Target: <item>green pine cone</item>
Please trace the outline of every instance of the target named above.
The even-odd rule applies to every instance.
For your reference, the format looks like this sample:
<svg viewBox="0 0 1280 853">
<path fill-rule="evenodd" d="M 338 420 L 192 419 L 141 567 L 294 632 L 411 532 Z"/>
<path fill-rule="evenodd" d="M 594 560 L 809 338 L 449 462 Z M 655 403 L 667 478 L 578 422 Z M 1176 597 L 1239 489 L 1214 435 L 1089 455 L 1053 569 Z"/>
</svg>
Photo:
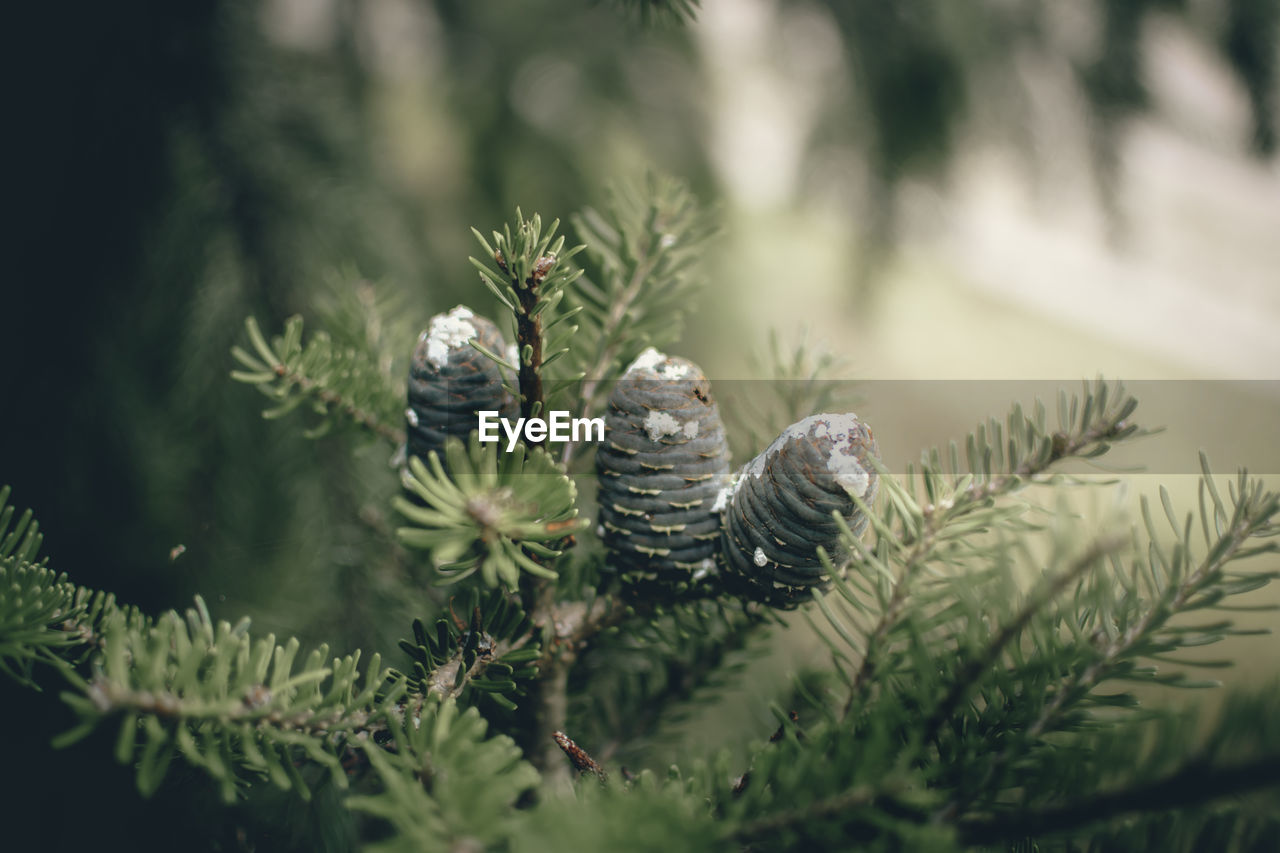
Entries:
<svg viewBox="0 0 1280 853">
<path fill-rule="evenodd" d="M 727 586 L 738 595 L 788 610 L 809 599 L 813 588 L 823 589 L 827 582 L 816 548 L 822 547 L 836 560 L 840 559 L 840 527 L 832 513 L 838 513 L 856 535 L 862 533 L 869 521 L 849 496 L 856 493 L 867 506 L 875 499 L 879 477 L 872 460 L 879 458 L 872 432 L 854 413 L 813 415 L 787 428 L 768 448 L 738 472 L 732 485 L 721 492 L 715 508 L 722 512 L 721 547 Z"/>
</svg>

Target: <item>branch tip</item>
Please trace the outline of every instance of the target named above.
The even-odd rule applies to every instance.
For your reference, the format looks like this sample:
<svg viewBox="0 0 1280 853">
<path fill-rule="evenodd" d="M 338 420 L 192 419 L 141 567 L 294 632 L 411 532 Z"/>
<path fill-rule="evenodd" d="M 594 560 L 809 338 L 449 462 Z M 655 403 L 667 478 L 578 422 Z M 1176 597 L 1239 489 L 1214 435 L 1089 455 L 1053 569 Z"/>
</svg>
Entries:
<svg viewBox="0 0 1280 853">
<path fill-rule="evenodd" d="M 607 780 L 607 773 L 605 769 L 563 732 L 557 730 L 553 735 L 555 742 L 568 757 L 575 768 L 581 774 L 589 773 L 597 777 L 602 783 Z"/>
</svg>

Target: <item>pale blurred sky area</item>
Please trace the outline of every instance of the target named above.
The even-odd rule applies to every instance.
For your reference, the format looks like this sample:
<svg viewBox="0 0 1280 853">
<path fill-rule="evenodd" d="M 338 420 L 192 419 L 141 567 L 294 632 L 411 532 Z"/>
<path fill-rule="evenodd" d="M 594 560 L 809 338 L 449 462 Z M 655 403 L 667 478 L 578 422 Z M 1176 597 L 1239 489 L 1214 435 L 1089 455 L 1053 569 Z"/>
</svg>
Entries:
<svg viewBox="0 0 1280 853">
<path fill-rule="evenodd" d="M 1042 3 L 1050 49 L 1036 51 L 1011 43 L 1013 71 L 1022 105 L 1015 134 L 994 131 L 1010 81 L 995 79 L 974 92 L 945 176 L 906 179 L 899 193 L 898 244 L 881 269 L 877 297 L 861 307 L 849 299 L 851 271 L 860 264 L 853 236 L 869 216 L 865 141 L 813 138 L 818 119 L 856 78 L 830 10 L 821 4 L 778 3 L 773 0 L 704 0 L 692 33 L 697 61 L 692 70 L 664 62 L 657 47 L 645 72 L 658 99 L 663 87 L 694 88 L 701 133 L 720 187 L 726 228 L 704 317 L 725 320 L 717 340 L 749 340 L 777 327 L 784 335 L 805 326 L 840 349 L 864 378 L 1069 378 L 1103 373 L 1138 378 L 1278 378 L 1280 348 L 1280 164 L 1248 155 L 1252 123 L 1247 92 L 1220 54 L 1188 22 L 1211 29 L 1223 3 L 1191 2 L 1186 16 L 1147 14 L 1143 21 L 1142 75 L 1152 107 L 1127 121 L 1119 137 L 1113 201 L 1100 198 L 1091 158 L 1090 116 L 1081 98 L 1072 67 L 1104 50 L 1097 7 L 1083 3 Z M 367 56 L 388 82 L 388 90 L 415 93 L 389 99 L 386 143 L 410 179 L 449 181 L 450 140 L 431 125 L 432 83 L 454 73 L 437 59 L 441 30 L 429 6 L 409 0 L 371 0 L 359 6 L 369 18 Z M 581 80 L 572 55 L 532 51 L 511 87 L 517 111 L 533 125 L 575 134 L 570 114 Z M 291 48 L 322 49 L 339 28 L 335 0 L 269 0 L 263 23 L 276 41 Z M 649 167 L 653 148 L 600 131 L 599 142 L 616 164 Z M 733 376 L 737 362 L 721 348 L 698 352 L 714 371 Z M 520 87 L 538 87 L 533 100 Z"/>
<path fill-rule="evenodd" d="M 1115 217 L 1100 202 L 1091 170 L 1089 120 L 1073 84 L 1070 59 L 1093 51 L 1089 17 L 1072 3 L 1047 4 L 1064 47 L 1053 54 L 1020 53 L 1012 63 L 1032 98 L 1021 132 L 1031 140 L 1030 150 L 1017 150 L 982 126 L 980 109 L 964 134 L 945 182 L 909 182 L 903 196 L 903 239 L 873 321 L 851 329 L 848 311 L 798 312 L 797 306 L 833 300 L 849 260 L 840 236 L 850 232 L 848 199 L 858 197 L 863 176 L 856 147 L 800 162 L 814 117 L 824 106 L 823 88 L 844 79 L 839 37 L 822 11 L 785 18 L 770 0 L 707 0 L 697 32 L 711 89 L 710 135 L 717 167 L 736 214 L 729 237 L 745 256 L 740 276 L 787 277 L 787 287 L 764 288 L 749 321 L 760 326 L 796 317 L 847 348 L 860 373 L 878 378 L 1057 378 L 1102 373 L 1139 378 L 1280 378 L 1280 164 L 1246 156 L 1252 124 L 1245 90 L 1223 62 L 1173 18 L 1149 19 L 1143 76 L 1155 104 L 1151 113 L 1133 120 L 1120 140 Z M 779 210 L 792 211 L 791 227 L 778 228 Z"/>
</svg>

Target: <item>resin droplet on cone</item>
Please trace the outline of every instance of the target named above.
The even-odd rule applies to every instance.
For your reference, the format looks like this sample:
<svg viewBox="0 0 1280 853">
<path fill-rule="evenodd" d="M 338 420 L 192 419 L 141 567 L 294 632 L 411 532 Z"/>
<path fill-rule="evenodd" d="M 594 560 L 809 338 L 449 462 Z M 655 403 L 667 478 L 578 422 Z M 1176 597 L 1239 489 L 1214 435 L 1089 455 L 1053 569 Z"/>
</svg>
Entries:
<svg viewBox="0 0 1280 853">
<path fill-rule="evenodd" d="M 856 535 L 862 532 L 869 521 L 854 504 L 851 493 L 870 506 L 879 485 L 874 462 L 878 453 L 871 430 L 853 414 L 816 414 L 790 426 L 763 452 L 739 471 L 732 485 L 719 494 L 716 507 L 723 511 L 721 545 L 728 585 L 738 594 L 776 607 L 791 608 L 810 598 L 810 589 L 823 587 L 827 580 L 816 550 L 820 546 L 839 561 L 840 529 L 832 514 L 838 513 Z"/>
<path fill-rule="evenodd" d="M 714 558 L 721 524 L 714 501 L 728 479 L 729 461 L 724 429 L 707 379 L 698 366 L 682 358 L 669 357 L 649 347 L 631 364 L 609 398 L 604 440 L 597 453 L 599 521 L 604 542 L 610 553 L 610 561 L 632 585 L 653 582 L 667 592 L 684 593 L 717 571 Z"/>
</svg>

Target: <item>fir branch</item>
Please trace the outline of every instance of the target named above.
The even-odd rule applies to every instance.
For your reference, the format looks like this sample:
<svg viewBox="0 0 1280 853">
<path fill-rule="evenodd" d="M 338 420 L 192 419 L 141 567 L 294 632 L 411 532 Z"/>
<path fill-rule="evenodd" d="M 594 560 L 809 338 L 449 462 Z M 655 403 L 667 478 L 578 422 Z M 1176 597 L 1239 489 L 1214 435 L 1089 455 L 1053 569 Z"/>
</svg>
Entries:
<svg viewBox="0 0 1280 853">
<path fill-rule="evenodd" d="M 370 725 L 371 715 L 367 709 L 338 707 L 319 710 L 306 707 L 286 714 L 270 708 L 279 690 L 291 690 L 313 681 L 328 678 L 332 673 L 328 668 L 300 673 L 274 689 L 264 684 L 253 684 L 241 695 L 214 699 L 190 698 L 172 690 L 137 689 L 98 674 L 87 682 L 84 692 L 98 713 L 103 715 L 124 714 L 146 715 L 196 726 L 207 723 L 234 727 L 237 723 L 250 722 L 260 729 L 271 729 L 322 736 L 342 731 L 354 733 L 380 730 L 382 726 Z"/>
<path fill-rule="evenodd" d="M 540 366 L 543 361 L 543 338 L 540 318 L 533 316 L 532 312 L 538 301 L 536 282 L 531 278 L 527 286 L 518 292 L 520 299 L 519 310 L 516 315 L 516 346 L 520 357 L 518 374 L 521 408 L 521 416 L 527 419 L 541 414 L 545 404 Z M 544 441 L 529 439 L 531 446 L 540 446 Z"/>
<path fill-rule="evenodd" d="M 441 852 L 489 848 L 508 836 L 516 802 L 539 781 L 537 772 L 521 758 L 520 752 L 511 739 L 503 735 L 489 736 L 487 723 L 473 707 L 461 712 L 453 700 L 427 703 L 416 715 L 388 721 L 388 732 L 395 750 L 387 751 L 367 739 L 358 742 L 383 786 L 377 794 L 347 797 L 346 806 L 386 821 L 397 831 L 391 838 L 364 847 L 382 851 Z"/>
<path fill-rule="evenodd" d="M 879 656 L 892 631 L 902 620 L 914 576 L 933 558 L 941 541 L 973 527 L 958 524 L 998 497 L 1009 494 L 1048 472 L 1055 464 L 1070 458 L 1093 458 L 1106 452 L 1112 443 L 1146 434 L 1126 421 L 1137 407 L 1137 400 L 1126 394 L 1118 383 L 1113 391 L 1099 379 L 1091 390 L 1086 386 L 1082 404 L 1076 398 L 1063 407 L 1063 428 L 1049 435 L 1041 406 L 1035 418 L 1027 418 L 1016 404 L 1007 419 L 1008 458 L 1006 463 L 1000 423 L 993 421 L 970 434 L 966 443 L 970 471 L 960 476 L 956 447 L 951 445 L 952 487 L 945 492 L 937 451 L 924 455 L 921 474 L 929 501 L 922 506 L 890 476 L 881 477 L 887 499 L 901 518 L 901 530 L 893 531 L 873 519 L 878 545 L 884 541 L 898 567 L 876 624 L 868 633 L 861 662 L 854 675 L 843 715 L 847 716 L 864 697 L 876 674 Z M 871 561 L 873 552 L 855 540 L 849 543 L 854 552 Z M 882 575 L 888 569 L 883 560 L 875 558 Z M 995 472 L 1003 462 L 1008 470 Z M 914 480 L 913 471 L 908 470 L 908 481 Z M 860 508 L 870 516 L 869 508 Z"/>
<path fill-rule="evenodd" d="M 466 449 L 460 440 L 452 437 L 445 445 L 447 467 L 433 450 L 426 463 L 414 456 L 402 478 L 403 485 L 420 503 L 397 497 L 392 504 L 411 523 L 396 530 L 400 541 L 408 547 L 430 550 L 440 583 L 454 583 L 478 572 L 486 586 L 518 590 L 522 575 L 550 581 L 558 576 L 548 565 L 562 554 L 567 538 L 582 525 L 575 505 L 576 485 L 545 451 L 520 445 L 511 452 L 503 452 L 496 443 L 481 444 L 474 435 Z"/>
<path fill-rule="evenodd" d="M 565 288 L 580 276 L 582 272 L 568 263 L 584 247 L 580 245 L 564 251 L 565 236 L 555 237 L 560 221 L 555 219 L 543 232 L 541 217 L 537 214 L 526 221 L 518 208 L 514 225 L 505 225 L 502 232 L 494 231 L 492 244 L 475 228 L 472 232 L 486 252 L 485 260 L 469 258 L 485 285 L 513 315 L 516 324 L 519 390 L 512 389 L 520 401 L 522 417 L 529 418 L 541 416 L 546 406 L 546 398 L 575 378 L 543 387 L 546 367 L 571 350 L 568 343 L 578 328 L 565 322 L 577 312 L 558 312 L 558 307 L 565 295 Z M 543 440 L 527 442 L 538 447 Z"/>
<path fill-rule="evenodd" d="M 117 607 L 114 596 L 74 585 L 67 577 L 48 568 L 45 561 L 33 562 L 43 538 L 31 511 L 26 509 L 14 523 L 14 508 L 7 502 L 10 489 L 0 487 L 0 667 L 0 671 L 29 687 L 40 689 L 32 677 L 35 663 L 43 663 L 70 672 L 69 667 L 80 663 L 88 653 L 100 647 L 102 627 L 108 619 L 117 618 L 136 628 L 144 628 L 148 621 L 134 608 Z"/>
<path fill-rule="evenodd" d="M 537 639 L 541 632 L 512 597 L 496 589 L 481 597 L 474 589 L 465 600 L 464 612 L 470 612 L 470 622 L 464 622 L 457 618 L 436 620 L 434 637 L 419 619 L 413 622 L 413 642 L 401 641 L 400 646 L 414 661 L 407 681 L 411 690 L 437 698 L 460 699 L 471 691 L 509 711 L 517 709 L 516 699 L 525 694 L 529 685 L 538 674 L 538 661 L 543 653 Z M 452 616 L 454 603 L 451 599 L 449 606 Z"/>
<path fill-rule="evenodd" d="M 656 260 L 656 242 L 642 250 L 627 281 L 609 304 L 609 310 L 602 320 L 599 331 L 606 343 L 598 353 L 594 362 L 587 370 L 580 394 L 580 407 L 584 414 L 595 411 L 605 390 L 602 386 L 602 379 L 617 362 L 625 341 L 616 338 L 629 314 L 633 312 L 642 290 Z"/>
<path fill-rule="evenodd" d="M 637 744 L 648 742 L 664 723 L 677 719 L 679 714 L 698 702 L 714 701 L 718 690 L 731 683 L 727 679 L 744 671 L 751 652 L 758 652 L 767 634 L 763 629 L 769 623 L 760 618 L 723 637 L 694 638 L 695 650 L 684 655 L 667 654 L 657 676 L 634 689 L 644 702 L 627 708 L 633 715 L 624 725 L 614 729 L 612 738 L 599 752 L 606 761 L 626 744 L 628 751 L 634 750 Z M 687 664 L 681 657 L 693 658 Z"/>
<path fill-rule="evenodd" d="M 648 605 L 638 605 L 612 595 L 603 595 L 587 601 L 549 602 L 543 610 L 540 625 L 549 631 L 550 641 L 546 655 L 568 654 L 576 657 L 590 644 L 597 635 L 619 625 L 629 618 L 649 613 L 651 609 Z"/>
<path fill-rule="evenodd" d="M 1280 785 L 1280 753 L 1274 753 L 1227 765 L 1215 766 L 1205 761 L 1191 760 L 1175 773 L 1137 786 L 1101 793 L 1066 804 L 1007 812 L 996 815 L 969 815 L 957 821 L 958 834 L 967 844 L 988 845 L 1021 838 L 1053 835 L 1128 815 L 1145 812 L 1169 812 L 1190 806 L 1201 806 L 1213 801 Z"/>
<path fill-rule="evenodd" d="M 39 662 L 58 665 L 70 649 L 85 642 L 85 638 L 77 629 L 76 589 L 66 578 L 41 565 L 36 565 L 9 557 L 0 562 L 0 588 L 5 592 L 0 598 L 0 671 L 27 686 L 38 687 L 32 678 L 33 665 Z"/>
<path fill-rule="evenodd" d="M 589 602 L 556 602 L 553 588 L 548 585 L 542 592 L 542 599 L 535 613 L 535 623 L 543 629 L 545 641 L 539 667 L 541 678 L 538 688 L 531 758 L 537 767 L 554 781 L 566 779 L 563 762 L 558 761 L 558 742 L 555 735 L 567 725 L 569 707 L 568 692 L 570 672 L 583 648 L 596 634 L 621 621 L 628 609 L 619 600 L 609 597 L 601 597 Z"/>
<path fill-rule="evenodd" d="M 120 721 L 116 755 L 120 762 L 138 761 L 138 787 L 145 796 L 154 792 L 163 780 L 175 752 L 219 783 L 224 800 L 233 801 L 244 771 L 267 778 L 283 789 L 295 788 L 305 798 L 310 792 L 293 765 L 295 752 L 328 769 L 334 783 L 344 788 L 347 780 L 337 754 L 351 737 L 374 730 L 400 709 L 397 704 L 406 691 L 403 679 L 390 681 L 375 655 L 359 689 L 358 653 L 325 664 L 327 647 L 316 648 L 295 672 L 298 641 L 277 645 L 272 635 L 255 641 L 248 635 L 248 622 L 214 624 L 200 600 L 184 617 L 172 611 L 142 625 L 132 623 L 120 612 L 110 615 L 103 630 L 102 652 L 88 680 L 68 670 L 64 673 L 76 690 L 62 695 L 81 721 L 56 741 L 61 747 L 78 741 L 109 720 Z"/>
<path fill-rule="evenodd" d="M 460 651 L 456 656 L 435 670 L 428 684 L 428 693 L 443 699 L 458 699 L 473 681 L 483 676 L 491 659 L 488 655 L 474 657 L 469 667 L 464 659 L 463 655 Z"/>
<path fill-rule="evenodd" d="M 538 215 L 526 221 L 518 210 L 515 225 L 493 233 L 492 244 L 476 231 L 475 235 L 487 254 L 487 260 L 471 259 L 489 290 L 513 313 L 516 323 L 521 407 L 524 417 L 538 416 L 551 394 L 582 381 L 586 371 L 580 371 L 543 390 L 543 369 L 556 358 L 577 351 L 568 341 L 579 329 L 564 322 L 584 310 L 583 303 L 561 313 L 559 304 L 566 294 L 566 286 L 581 277 L 582 270 L 572 268 L 565 262 L 584 247 L 579 246 L 562 255 L 563 237 L 551 242 L 558 224 L 554 222 L 543 236 Z M 535 743 L 548 743 L 547 738 L 564 727 L 567 714 L 566 690 L 569 670 L 577 654 L 577 644 L 599 628 L 587 617 L 577 627 L 565 628 L 558 616 L 554 587 L 540 579 L 524 592 L 537 624 L 548 627 L 550 635 L 540 666 L 540 680 L 536 690 Z M 653 210 L 647 210 L 647 228 L 662 227 L 661 233 L 649 235 L 645 244 L 653 259 L 630 269 L 631 284 L 622 286 L 637 294 L 680 237 L 666 230 L 668 222 L 654 219 Z M 606 327 L 616 332 L 627 308 L 610 305 Z M 671 257 L 665 259 L 668 284 L 681 277 Z M 542 769 L 555 768 L 548 751 L 537 753 Z M 682 209 L 688 205 L 678 191 L 672 197 Z M 594 251 L 608 251 L 608 240 L 603 240 Z M 650 289 L 651 302 L 660 293 Z M 600 347 L 607 349 L 610 344 L 602 339 Z"/>
<path fill-rule="evenodd" d="M 774 623 L 763 612 L 741 610 L 712 601 L 692 601 L 661 609 L 625 607 L 616 611 L 617 630 L 604 634 L 585 651 L 571 681 L 571 722 L 574 730 L 603 744 L 596 753 L 606 761 L 625 748 L 629 754 L 647 740 L 665 720 L 671 720 L 674 706 L 703 698 L 735 672 L 767 636 L 766 627 Z"/>
<path fill-rule="evenodd" d="M 1280 754 L 1270 754 L 1225 765 L 1214 765 L 1206 761 L 1190 760 L 1174 773 L 1140 785 L 1104 792 L 1068 804 L 1004 812 L 996 815 L 968 815 L 953 824 L 959 840 L 964 844 L 987 846 L 1030 838 L 1034 840 L 1107 822 L 1127 814 L 1169 812 L 1280 785 Z M 874 826 L 882 822 L 876 813 L 923 826 L 931 822 L 928 813 L 901 799 L 901 792 L 896 785 L 884 786 L 862 786 L 794 808 L 780 811 L 727 827 L 727 836 L 744 844 L 759 843 L 762 838 L 828 821 L 839 822 L 847 833 L 851 822 Z M 872 813 L 858 817 L 864 810 Z"/>
<path fill-rule="evenodd" d="M 11 491 L 10 486 L 6 485 L 0 489 L 0 559 L 11 565 L 35 563 L 35 558 L 43 541 L 43 536 L 39 531 L 39 525 L 30 509 L 25 510 L 14 523 L 15 508 L 8 502 Z"/>
<path fill-rule="evenodd" d="M 402 292 L 378 285 L 362 277 L 353 269 L 341 269 L 325 277 L 314 305 L 318 326 L 324 329 L 336 346 L 367 354 L 370 362 L 384 378 L 398 388 L 411 356 L 405 342 L 411 341 L 426 322 L 416 305 L 408 305 Z"/>
<path fill-rule="evenodd" d="M 662 347 L 679 337 L 692 291 L 700 283 L 691 266 L 713 228 L 682 182 L 650 175 L 643 182 L 610 186 L 607 203 L 602 213 L 588 207 L 571 218 L 576 232 L 584 242 L 587 273 L 569 297 L 582 311 L 579 322 L 592 346 L 578 346 L 573 354 L 584 376 L 576 394 L 576 408 L 586 416 L 596 412 L 608 390 L 604 381 L 649 346 Z M 564 460 L 570 459 L 575 445 L 566 443 Z"/>
<path fill-rule="evenodd" d="M 72 631 L 54 626 L 56 622 L 69 620 L 75 616 L 75 587 L 62 575 L 57 575 L 35 558 L 43 539 L 31 510 L 27 509 L 14 521 L 16 510 L 8 501 L 11 490 L 7 485 L 0 489 L 0 591 L 0 671 L 26 686 L 37 687 L 31 677 L 33 665 L 39 661 L 57 663 L 60 653 L 78 641 Z"/>
<path fill-rule="evenodd" d="M 922 785 L 923 777 L 912 771 L 903 751 L 904 740 L 887 729 L 876 730 L 874 738 L 864 738 L 830 718 L 806 729 L 804 737 L 786 735 L 763 746 L 753 757 L 751 769 L 736 781 L 727 784 L 714 778 L 730 776 L 717 768 L 709 793 L 726 839 L 737 839 L 762 850 L 825 849 L 831 846 L 847 846 L 852 838 L 882 837 L 903 841 L 917 835 L 917 844 L 904 843 L 906 849 L 946 849 L 952 833 L 947 825 L 930 823 L 929 803 L 937 796 Z M 924 847 L 924 837 L 935 843 Z"/>
<path fill-rule="evenodd" d="M 781 831 L 816 821 L 838 818 L 862 809 L 873 808 L 886 811 L 897 811 L 891 804 L 891 799 L 884 791 L 866 787 L 859 787 L 802 807 L 776 812 L 732 827 L 729 837 L 744 844 L 748 844 Z"/>
<path fill-rule="evenodd" d="M 1214 606 L 1226 596 L 1254 590 L 1275 575 L 1261 571 L 1250 576 L 1228 576 L 1224 567 L 1246 554 L 1277 550 L 1271 544 L 1247 548 L 1249 540 L 1276 535 L 1275 517 L 1280 514 L 1280 497 L 1242 472 L 1232 490 L 1233 506 L 1229 517 L 1217 492 L 1203 455 L 1201 492 L 1213 495 L 1213 508 L 1202 507 L 1207 552 L 1198 563 L 1191 563 L 1191 516 L 1180 525 L 1166 495 L 1162 494 L 1170 524 L 1179 539 L 1170 555 L 1156 544 L 1156 531 L 1144 501 L 1144 520 L 1151 538 L 1145 548 L 1136 548 L 1129 571 L 1117 561 L 1115 577 L 1125 585 L 1119 600 L 1106 575 L 1095 575 L 1093 587 L 1077 598 L 1073 610 L 1051 616 L 1051 625 L 1070 625 L 1073 633 L 1060 650 L 1048 647 L 1054 635 L 1046 632 L 1037 653 L 1047 659 L 1059 652 L 1065 660 L 1074 662 L 1067 675 L 1036 685 L 1043 706 L 1022 697 L 1023 719 L 1004 722 L 1004 746 L 938 814 L 946 820 L 965 813 L 979 800 L 995 803 L 999 792 L 1010 786 L 1025 788 L 1025 780 L 1005 780 L 1007 767 L 1022 766 L 1024 776 L 1054 755 L 1042 738 L 1050 732 L 1074 728 L 1082 719 L 1078 709 L 1083 705 L 1124 705 L 1127 696 L 1097 697 L 1093 691 L 1108 679 L 1126 679 L 1179 686 L 1199 686 L 1180 675 L 1160 676 L 1154 667 L 1139 670 L 1133 662 L 1142 657 L 1164 660 L 1183 647 L 1213 643 L 1232 632 L 1228 623 L 1181 627 L 1167 625 L 1172 618 L 1189 610 Z M 1144 583 L 1152 596 L 1148 599 L 1138 595 Z M 1218 537 L 1210 535 L 1210 517 Z"/>
<path fill-rule="evenodd" d="M 583 784 L 557 795 L 542 796 L 535 807 L 522 811 L 514 830 L 512 849 L 525 853 L 558 853 L 566 851 L 718 851 L 727 849 L 719 828 L 688 781 L 673 768 L 670 774 L 658 774 L 645 770 L 624 785 Z M 558 763 L 566 764 L 562 755 Z"/>
<path fill-rule="evenodd" d="M 1012 476 L 984 459 L 984 440 L 972 440 L 983 479 L 971 490 L 974 470 L 947 483 L 935 458 L 926 457 L 921 476 L 935 515 L 962 521 L 933 529 L 915 495 L 894 481 L 885 489 L 888 505 L 875 519 L 877 542 L 859 554 L 863 574 L 880 583 L 881 619 L 903 574 L 890 572 L 890 565 L 923 565 L 930 536 L 937 540 L 937 559 L 960 572 L 942 573 L 903 599 L 899 618 L 885 629 L 874 669 L 877 693 L 864 696 L 851 726 L 850 707 L 785 757 L 768 750 L 757 755 L 750 784 L 719 801 L 742 817 L 766 806 L 760 829 L 787 838 L 847 837 L 857 826 L 880 824 L 884 810 L 877 803 L 866 816 L 829 812 L 886 791 L 893 806 L 892 783 L 921 793 L 914 819 L 907 812 L 887 817 L 908 821 L 894 832 L 904 838 L 913 826 L 949 827 L 969 819 L 1000 821 L 1010 812 L 1018 833 L 1039 836 L 1014 813 L 1031 812 L 1065 820 L 1088 812 L 1054 802 L 1056 778 L 1066 790 L 1087 790 L 1106 771 L 1126 778 L 1111 791 L 1120 803 L 1140 802 L 1145 790 L 1192 782 L 1195 774 L 1151 776 L 1169 756 L 1184 751 L 1185 735 L 1153 748 L 1140 775 L 1115 746 L 1093 748 L 1080 732 L 1103 731 L 1131 720 L 1130 733 L 1148 731 L 1158 716 L 1119 713 L 1137 701 L 1092 693 L 1099 682 L 1116 678 L 1193 687 L 1179 674 L 1165 675 L 1133 665 L 1137 657 L 1165 660 L 1184 647 L 1205 645 L 1233 633 L 1229 621 L 1189 626 L 1168 624 L 1179 612 L 1219 606 L 1225 597 L 1255 590 L 1273 574 L 1228 572 L 1228 563 L 1276 548 L 1253 540 L 1276 535 L 1280 497 L 1243 473 L 1231 487 L 1229 504 L 1219 495 L 1203 459 L 1201 526 L 1205 535 L 1205 556 L 1194 560 L 1192 515 L 1179 520 L 1165 491 L 1160 494 L 1175 542 L 1161 547 L 1148 505 L 1142 506 L 1149 542 L 1134 544 L 1131 566 L 1124 566 L 1116 537 L 1102 537 L 1043 579 L 1019 606 L 1010 603 L 1016 584 L 1013 561 L 1033 553 L 1024 534 L 1035 529 L 990 505 L 1015 477 L 1035 482 L 1041 471 L 1022 462 L 1034 456 L 1048 463 L 1072 453 L 1096 454 L 1088 444 L 1138 432 L 1114 418 L 1132 412 L 1132 403 L 1123 399 L 1113 405 L 1077 404 L 1070 420 L 1080 425 L 1099 415 L 1104 423 L 1057 440 L 1045 434 L 1037 412 L 1019 446 L 1011 442 Z M 1213 767 L 1242 788 L 1275 784 L 1246 771 L 1253 755 L 1233 758 L 1214 748 L 1196 753 L 1187 766 Z M 876 612 L 857 596 L 872 594 L 853 575 L 836 585 L 851 609 L 864 614 Z M 965 538 L 992 525 L 1020 535 L 991 544 L 966 542 Z M 1273 755 L 1274 736 L 1258 734 L 1244 747 Z M 856 640 L 823 601 L 833 628 L 856 650 Z M 1055 542 L 1055 561 L 1064 560 L 1070 536 L 1064 528 Z M 1210 802 L 1216 793 L 1201 787 L 1198 794 L 1185 793 L 1188 803 Z M 922 776 L 890 783 L 902 767 L 912 767 Z M 1042 735 L 1068 730 L 1072 737 L 1046 744 Z M 834 769 L 843 754 L 858 765 L 847 771 Z M 987 495 L 983 505 L 964 507 L 973 492 Z M 1108 709 L 1107 715 L 1085 715 L 1081 705 Z M 1268 712 L 1256 710 L 1239 719 L 1263 720 Z M 1227 731 L 1241 731 L 1240 720 L 1224 722 Z M 869 655 L 876 648 L 873 630 L 867 629 Z M 1014 778 L 1005 778 L 1005 767 L 1017 767 Z M 1058 600 L 1073 585 L 1076 594 Z"/>
<path fill-rule="evenodd" d="M 531 760 L 553 788 L 560 787 L 568 780 L 567 769 L 559 759 L 558 744 L 554 736 L 565 726 L 568 715 L 568 695 L 569 673 L 575 658 L 573 652 L 565 651 L 546 658 L 540 669 L 542 675 L 536 694 L 537 703 L 534 721 L 533 747 L 528 752 Z"/>
<path fill-rule="evenodd" d="M 320 421 L 304 433 L 309 437 L 319 437 L 345 420 L 399 447 L 405 440 L 404 430 L 395 425 L 403 408 L 403 391 L 382 371 L 369 354 L 355 349 L 335 346 L 327 333 L 317 331 L 303 347 L 301 317 L 295 316 L 286 321 L 284 333 L 268 343 L 253 317 L 246 318 L 245 326 L 255 354 L 237 346 L 232 348 L 232 356 L 247 369 L 232 371 L 232 378 L 255 386 L 279 404 L 262 412 L 265 418 L 279 418 L 308 401 Z"/>
<path fill-rule="evenodd" d="M 849 411 L 857 404 L 857 395 L 849 392 L 853 384 L 834 378 L 848 370 L 848 364 L 843 358 L 808 340 L 805 332 L 794 347 L 785 350 L 775 329 L 769 331 L 767 352 L 762 360 L 753 352 L 746 358 L 752 373 L 762 381 L 731 383 L 717 393 L 734 457 L 753 458 L 787 427 L 815 413 Z"/>
<path fill-rule="evenodd" d="M 1028 598 L 1016 615 L 999 630 L 980 654 L 970 659 L 954 679 L 950 688 L 923 726 L 923 740 L 931 741 L 942 725 L 949 720 L 983 674 L 995 664 L 1008 646 L 1020 637 L 1033 620 L 1042 613 L 1069 586 L 1077 582 L 1101 560 L 1109 554 L 1113 554 L 1127 543 L 1126 539 L 1116 536 L 1095 539 L 1085 551 L 1076 558 L 1069 567 L 1044 582 Z"/>
<path fill-rule="evenodd" d="M 1095 635 L 1096 660 L 1068 678 L 1056 691 L 1053 698 L 1026 732 L 1026 739 L 1033 740 L 1052 728 L 1061 718 L 1064 709 L 1080 699 L 1113 673 L 1118 663 L 1136 650 L 1172 617 L 1185 609 L 1212 584 L 1221 583 L 1223 566 L 1234 560 L 1249 539 L 1276 531 L 1273 519 L 1280 511 L 1280 494 L 1263 492 L 1262 482 L 1251 482 L 1242 471 L 1231 519 L 1226 530 L 1212 545 L 1205 557 L 1194 570 L 1166 588 L 1161 599 L 1151 603 L 1127 629 L 1113 637 L 1102 631 Z M 1202 453 L 1201 458 L 1205 479 L 1201 483 L 1211 482 L 1207 461 Z"/>
</svg>

